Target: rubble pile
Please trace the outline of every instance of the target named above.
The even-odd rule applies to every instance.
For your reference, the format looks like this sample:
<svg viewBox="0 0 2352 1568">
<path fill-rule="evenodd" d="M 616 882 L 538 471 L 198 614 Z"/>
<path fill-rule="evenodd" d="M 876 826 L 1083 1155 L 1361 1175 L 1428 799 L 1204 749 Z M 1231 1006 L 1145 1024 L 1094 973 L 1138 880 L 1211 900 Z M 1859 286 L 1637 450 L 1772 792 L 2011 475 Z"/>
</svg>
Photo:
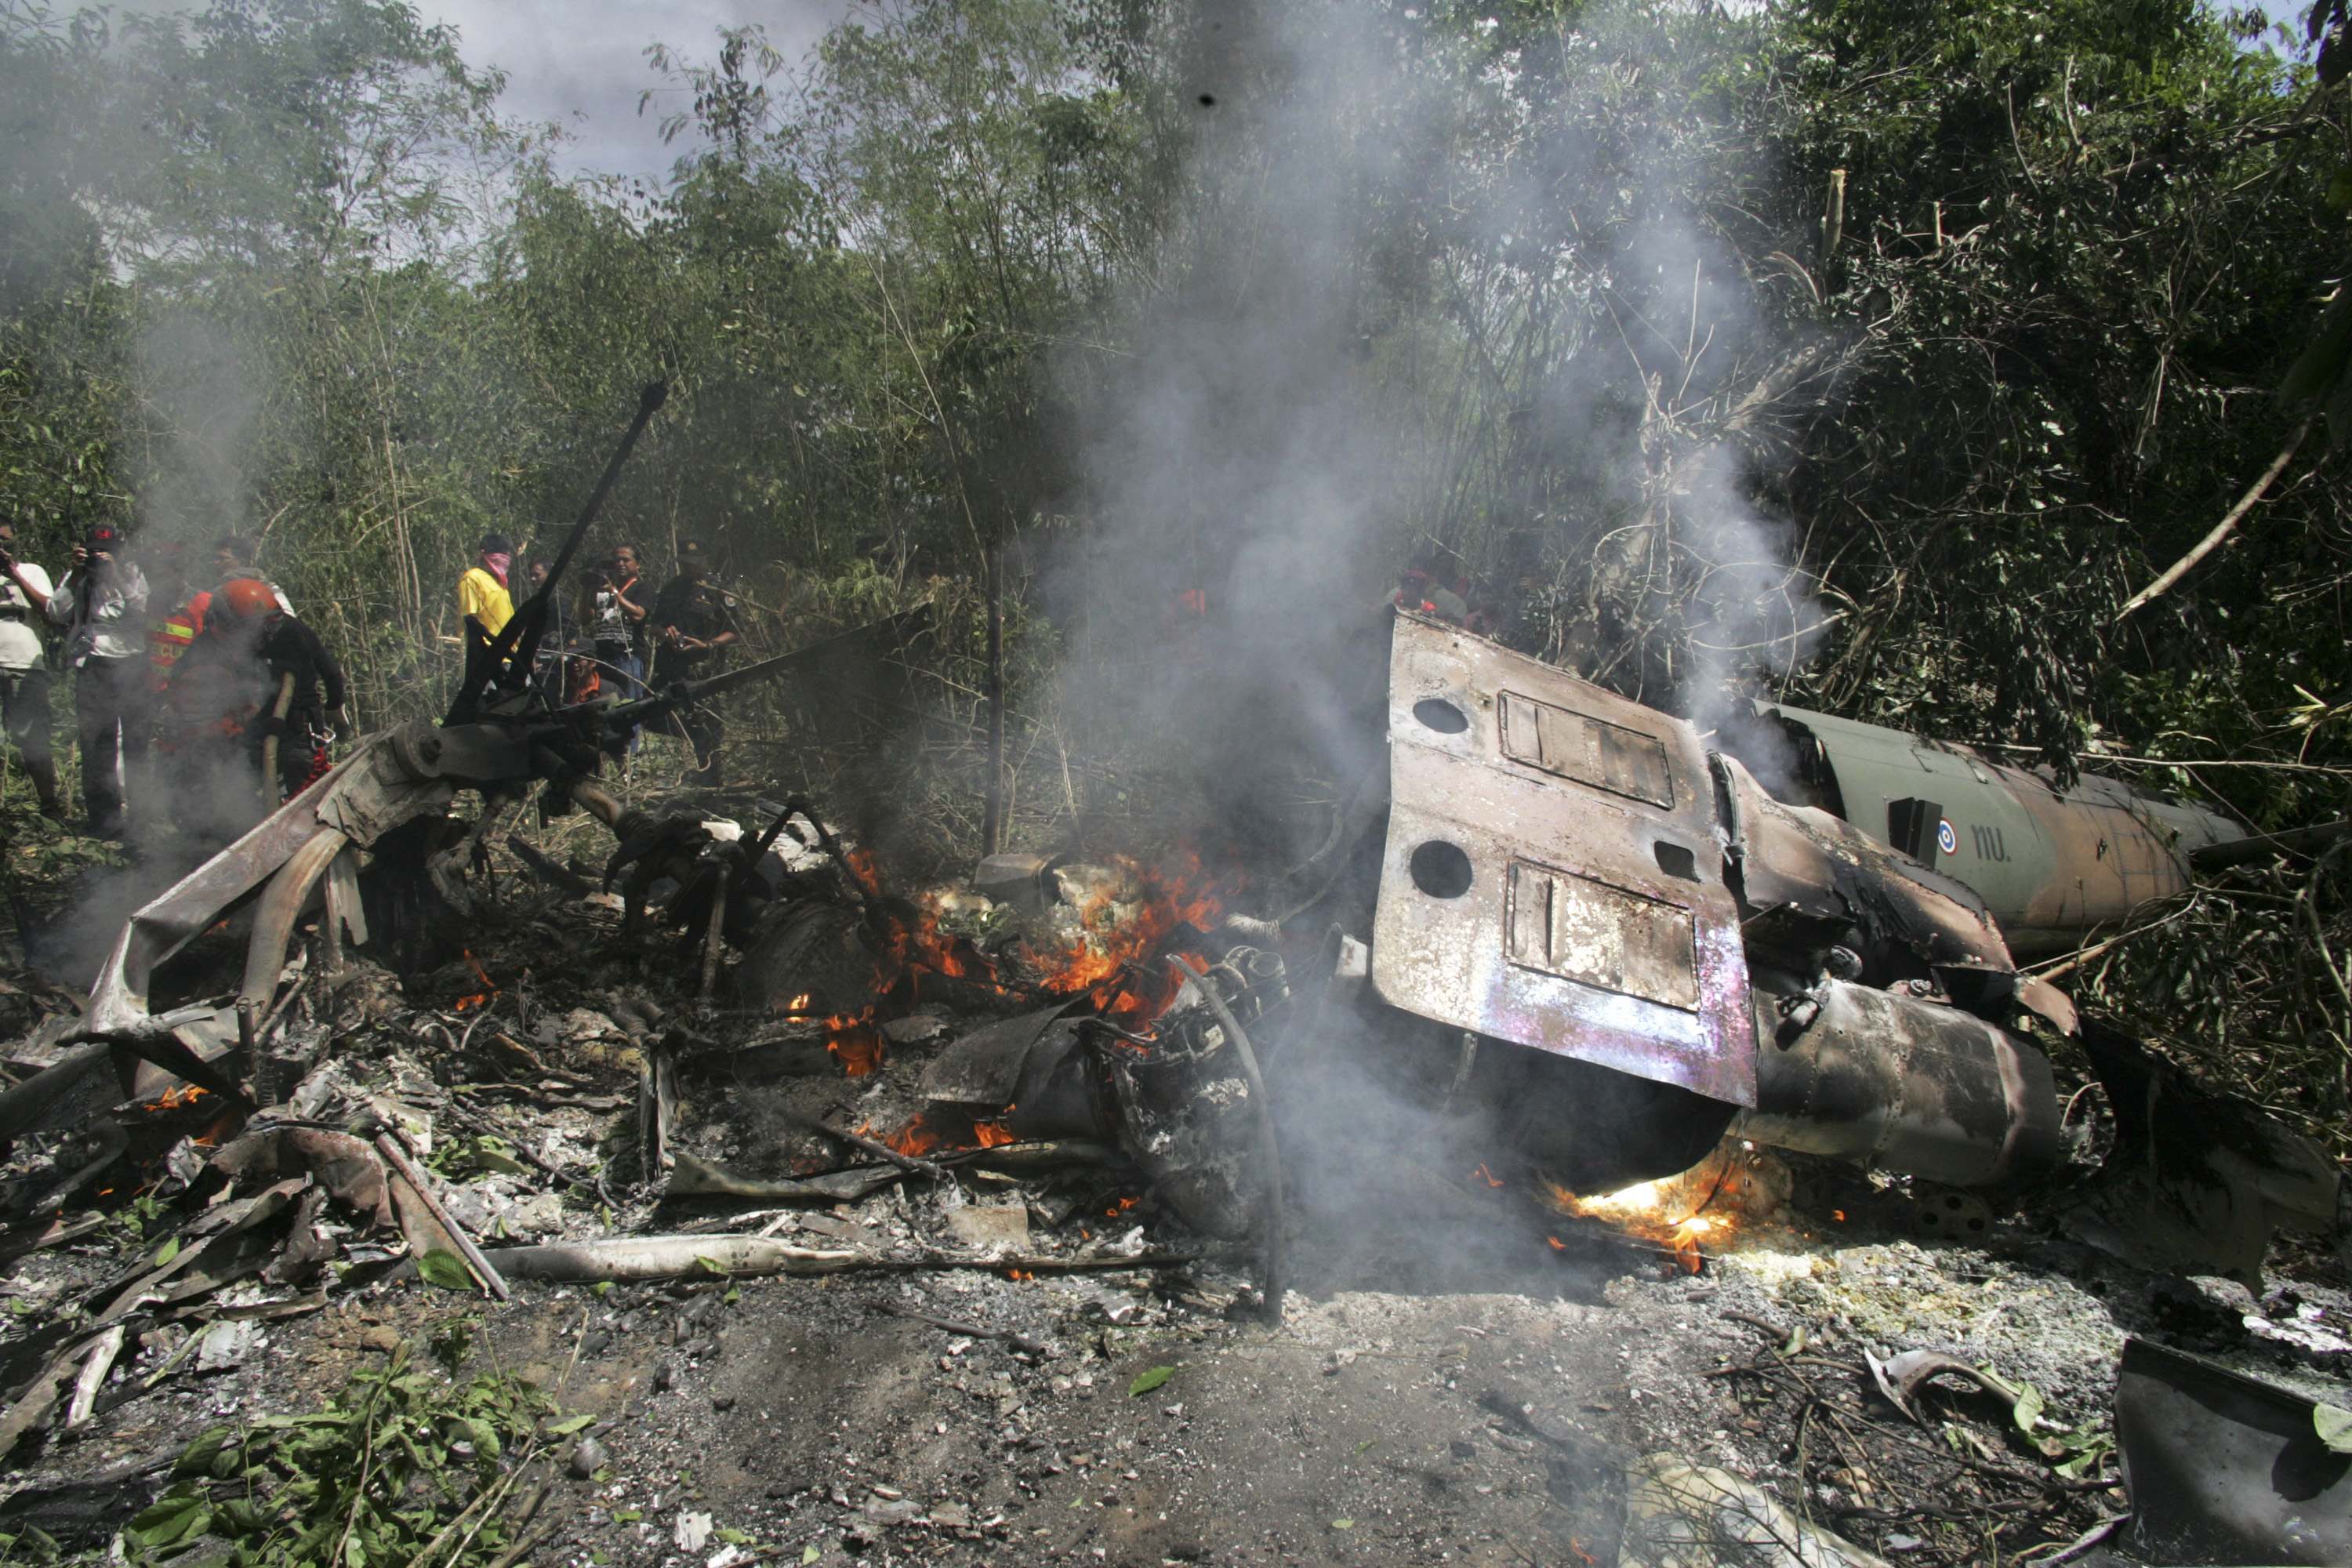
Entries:
<svg viewBox="0 0 2352 1568">
<path fill-rule="evenodd" d="M 550 860 L 473 905 L 457 955 L 405 979 L 313 940 L 289 959 L 285 1004 L 249 1048 L 266 1104 L 247 1117 L 185 1084 L 121 1100 L 94 1085 L 11 1149 L 5 1437 L 21 1482 L 0 1506 L 0 1534 L 59 1553 L 293 1548 L 296 1518 L 240 1520 L 188 1459 L 309 1407 L 348 1412 L 373 1377 L 438 1398 L 491 1386 L 461 1418 L 433 1407 L 408 1428 L 482 1430 L 442 1455 L 449 1501 L 404 1542 L 389 1502 L 373 1538 L 391 1561 L 415 1561 L 453 1518 L 488 1521 L 448 1561 L 980 1563 L 1007 1551 L 1083 1562 L 1974 1562 L 1987 1539 L 2070 1544 L 2119 1521 L 2115 1357 L 2135 1333 L 2340 1391 L 2350 1302 L 2326 1284 L 2168 1286 L 2014 1215 L 1965 1247 L 1943 1245 L 1949 1194 L 1730 1142 L 1681 1179 L 1591 1201 L 1437 1145 L 1386 1150 L 1387 1178 L 1310 1184 L 1270 1226 L 1249 1037 L 1290 1037 L 1314 997 L 1192 862 L 1166 872 L 1000 858 L 969 888 L 906 898 L 827 830 L 771 836 L 765 901 L 724 984 L 704 997 L 692 861 L 743 835 L 707 824 L 657 835 L 677 854 L 616 898 Z M 61 1054 L 34 1028 L 7 1064 L 22 1077 Z M 234 1012 L 191 1044 L 239 1060 Z M 1291 1094 L 1312 1082 L 1279 1050 L 1272 1071 Z M 439 1357 L 486 1382 L 414 1371 Z"/>
</svg>

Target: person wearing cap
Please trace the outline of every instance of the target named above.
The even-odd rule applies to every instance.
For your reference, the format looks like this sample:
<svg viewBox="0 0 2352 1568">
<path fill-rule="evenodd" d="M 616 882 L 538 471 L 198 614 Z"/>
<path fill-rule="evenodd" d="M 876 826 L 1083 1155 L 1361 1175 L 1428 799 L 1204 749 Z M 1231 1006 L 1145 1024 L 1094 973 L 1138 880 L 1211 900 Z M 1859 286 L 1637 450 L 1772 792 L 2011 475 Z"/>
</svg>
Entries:
<svg viewBox="0 0 2352 1568">
<path fill-rule="evenodd" d="M 513 558 L 511 542 L 501 533 L 487 534 L 478 546 L 478 562 L 460 577 L 457 593 L 461 616 L 479 625 L 485 636 L 495 639 L 513 616 L 514 606 L 509 584 Z"/>
<path fill-rule="evenodd" d="M 15 558 L 16 537 L 14 522 L 0 518 L 0 724 L 18 750 L 26 773 L 34 784 L 41 816 L 61 822 L 66 815 L 58 795 L 51 744 L 50 675 L 37 618 L 43 616 L 54 586 L 42 566 Z"/>
<path fill-rule="evenodd" d="M 656 596 L 649 618 L 658 638 L 652 683 L 656 689 L 712 674 L 725 649 L 740 639 L 736 622 L 737 600 L 709 578 L 705 548 L 698 540 L 680 541 L 678 574 L 664 584 Z M 723 724 L 715 710 L 696 704 L 671 711 L 670 726 L 686 739 L 696 759 L 695 784 L 715 784 L 719 782 L 719 750 L 724 739 Z"/>
<path fill-rule="evenodd" d="M 126 540 L 120 530 L 101 523 L 71 548 L 72 566 L 44 605 L 49 620 L 65 629 L 65 661 L 76 673 L 75 701 L 83 797 L 92 836 L 120 838 L 128 824 L 130 781 L 142 773 L 147 753 L 151 690 L 142 658 L 149 585 L 137 565 L 125 557 Z"/>
</svg>

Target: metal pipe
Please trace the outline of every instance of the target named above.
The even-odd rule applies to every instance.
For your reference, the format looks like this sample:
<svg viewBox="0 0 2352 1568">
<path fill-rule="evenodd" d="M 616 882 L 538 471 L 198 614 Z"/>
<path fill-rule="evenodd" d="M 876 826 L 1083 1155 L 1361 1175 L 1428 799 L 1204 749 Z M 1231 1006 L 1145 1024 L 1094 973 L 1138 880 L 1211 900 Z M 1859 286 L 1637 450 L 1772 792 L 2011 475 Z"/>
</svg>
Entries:
<svg viewBox="0 0 2352 1568">
<path fill-rule="evenodd" d="M 1964 1011 L 1903 994 L 1828 980 L 1808 994 L 1819 1005 L 1783 1016 L 1779 997 L 1759 990 L 1753 998 L 1759 1039 L 1756 1106 L 1735 1121 L 1733 1132 L 1756 1142 L 1888 1168 L 1957 1186 L 1996 1185 L 2036 1173 L 2058 1163 L 2060 1111 L 2047 1058 L 2020 1038 Z"/>
</svg>

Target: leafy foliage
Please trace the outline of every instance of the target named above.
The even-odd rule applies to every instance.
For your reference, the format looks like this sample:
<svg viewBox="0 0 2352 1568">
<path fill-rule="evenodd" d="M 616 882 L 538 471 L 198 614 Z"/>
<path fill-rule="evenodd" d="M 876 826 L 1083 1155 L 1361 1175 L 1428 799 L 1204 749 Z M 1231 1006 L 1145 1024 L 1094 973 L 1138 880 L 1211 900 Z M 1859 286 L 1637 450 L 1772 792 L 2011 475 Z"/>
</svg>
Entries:
<svg viewBox="0 0 2352 1568">
<path fill-rule="evenodd" d="M 178 1460 L 170 1489 L 125 1525 L 122 1538 L 133 1562 L 154 1562 L 208 1535 L 232 1543 L 239 1562 L 259 1564 L 434 1563 L 475 1565 L 497 1560 L 512 1542 L 513 1531 L 500 1507 L 540 1444 L 538 1424 L 549 1407 L 539 1393 L 505 1376 L 479 1374 L 463 1383 L 414 1364 L 404 1343 L 383 1366 L 362 1369 L 316 1414 L 261 1416 L 242 1429 L 215 1427 L 194 1441 Z M 574 1432 L 586 1423 L 575 1416 L 562 1429 Z"/>
</svg>

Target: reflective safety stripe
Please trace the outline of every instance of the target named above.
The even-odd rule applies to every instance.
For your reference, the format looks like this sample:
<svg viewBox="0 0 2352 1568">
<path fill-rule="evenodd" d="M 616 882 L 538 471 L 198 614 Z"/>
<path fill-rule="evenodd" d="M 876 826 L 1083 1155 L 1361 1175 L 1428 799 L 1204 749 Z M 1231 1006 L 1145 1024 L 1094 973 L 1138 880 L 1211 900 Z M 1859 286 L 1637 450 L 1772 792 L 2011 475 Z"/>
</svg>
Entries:
<svg viewBox="0 0 2352 1568">
<path fill-rule="evenodd" d="M 150 636 L 151 663 L 160 668 L 170 668 L 185 652 L 197 634 L 194 626 L 176 616 L 162 622 L 152 628 Z"/>
</svg>

